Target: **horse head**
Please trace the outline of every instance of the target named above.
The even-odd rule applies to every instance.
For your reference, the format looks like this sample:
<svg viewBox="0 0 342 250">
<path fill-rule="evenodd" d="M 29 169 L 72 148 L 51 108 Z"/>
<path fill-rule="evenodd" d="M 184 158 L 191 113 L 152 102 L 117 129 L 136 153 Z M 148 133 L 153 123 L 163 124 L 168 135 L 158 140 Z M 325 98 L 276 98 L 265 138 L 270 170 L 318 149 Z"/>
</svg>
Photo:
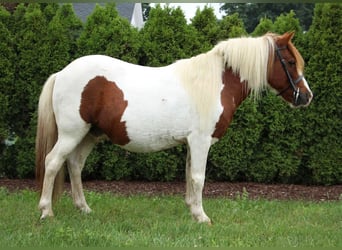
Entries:
<svg viewBox="0 0 342 250">
<path fill-rule="evenodd" d="M 286 33 L 280 36 L 273 36 L 274 42 L 274 49 L 271 51 L 268 68 L 268 82 L 271 88 L 275 90 L 279 96 L 280 96 L 293 107 L 308 106 L 312 100 L 313 96 L 308 84 L 303 75 L 304 69 L 304 61 L 302 57 L 291 41 L 294 35 L 294 31 L 290 33 Z"/>
</svg>

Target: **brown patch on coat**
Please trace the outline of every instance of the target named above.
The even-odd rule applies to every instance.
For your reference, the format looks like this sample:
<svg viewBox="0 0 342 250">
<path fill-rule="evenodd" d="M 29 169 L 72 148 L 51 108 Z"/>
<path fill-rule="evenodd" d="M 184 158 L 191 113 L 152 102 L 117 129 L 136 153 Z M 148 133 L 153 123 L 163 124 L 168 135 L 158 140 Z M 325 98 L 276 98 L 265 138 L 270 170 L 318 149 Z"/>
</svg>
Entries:
<svg viewBox="0 0 342 250">
<path fill-rule="evenodd" d="M 215 130 L 211 136 L 219 139 L 223 137 L 233 118 L 233 116 L 236 110 L 242 102 L 248 95 L 250 91 L 248 89 L 247 82 L 240 82 L 240 77 L 233 74 L 232 69 L 226 69 L 222 76 L 222 81 L 224 86 L 221 92 L 221 103 L 223 107 L 223 111 L 220 117 L 218 122 L 216 123 Z"/>
<path fill-rule="evenodd" d="M 106 134 L 112 142 L 119 145 L 124 145 L 130 142 L 127 132 L 125 122 L 120 121 L 128 103 L 124 98 L 122 90 L 118 88 L 115 82 L 108 81 L 104 76 L 97 76 L 89 81 L 82 93 L 80 108 L 80 114 L 83 120 L 93 125 L 92 131 L 96 131 L 97 136 L 101 132 Z"/>
</svg>

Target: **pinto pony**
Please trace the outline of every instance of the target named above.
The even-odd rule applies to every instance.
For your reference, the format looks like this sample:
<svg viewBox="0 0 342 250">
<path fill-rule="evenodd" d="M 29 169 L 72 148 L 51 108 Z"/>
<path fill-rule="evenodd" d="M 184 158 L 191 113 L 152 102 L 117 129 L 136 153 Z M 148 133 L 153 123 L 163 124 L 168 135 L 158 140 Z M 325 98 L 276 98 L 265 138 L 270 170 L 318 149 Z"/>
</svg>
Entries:
<svg viewBox="0 0 342 250">
<path fill-rule="evenodd" d="M 309 105 L 313 95 L 303 75 L 304 61 L 291 41 L 294 33 L 286 33 L 282 35 L 268 34 L 255 38 L 235 38 L 220 42 L 210 51 L 188 59 L 184 59 L 164 67 L 147 67 L 135 65 L 103 55 L 92 55 L 79 58 L 72 62 L 61 71 L 50 76 L 46 82 L 40 95 L 36 147 L 36 175 L 41 184 L 41 195 L 39 205 L 42 219 L 53 215 L 52 206 L 53 190 L 62 184 L 57 176 L 66 161 L 69 170 L 74 205 L 87 214 L 91 211 L 86 202 L 82 187 L 81 172 L 87 157 L 100 138 L 107 138 L 124 149 L 135 152 L 153 152 L 169 148 L 183 143 L 187 145 L 186 172 L 186 191 L 185 200 L 190 209 L 192 216 L 199 222 L 211 223 L 202 206 L 202 192 L 204 183 L 207 157 L 210 146 L 223 136 L 233 118 L 234 112 L 249 94 L 258 97 L 261 91 L 269 87 L 294 107 Z"/>
</svg>

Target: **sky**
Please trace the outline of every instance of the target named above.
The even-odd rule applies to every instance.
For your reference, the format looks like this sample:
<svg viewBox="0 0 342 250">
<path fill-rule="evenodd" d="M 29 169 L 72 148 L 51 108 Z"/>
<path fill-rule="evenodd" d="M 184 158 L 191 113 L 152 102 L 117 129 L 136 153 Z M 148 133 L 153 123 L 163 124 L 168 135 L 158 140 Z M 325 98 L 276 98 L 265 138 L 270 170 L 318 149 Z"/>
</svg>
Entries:
<svg viewBox="0 0 342 250">
<path fill-rule="evenodd" d="M 206 4 L 207 5 L 210 7 L 214 8 L 216 17 L 219 19 L 224 15 L 224 12 L 219 12 L 219 9 L 222 4 L 223 3 L 169 3 L 167 4 L 171 7 L 175 7 L 180 6 L 183 11 L 185 14 L 185 16 L 188 21 L 195 16 L 196 11 L 198 7 L 202 10 Z M 165 3 L 161 3 L 162 8 L 165 4 L 166 5 Z M 154 7 L 154 4 L 152 4 L 150 5 Z"/>
</svg>

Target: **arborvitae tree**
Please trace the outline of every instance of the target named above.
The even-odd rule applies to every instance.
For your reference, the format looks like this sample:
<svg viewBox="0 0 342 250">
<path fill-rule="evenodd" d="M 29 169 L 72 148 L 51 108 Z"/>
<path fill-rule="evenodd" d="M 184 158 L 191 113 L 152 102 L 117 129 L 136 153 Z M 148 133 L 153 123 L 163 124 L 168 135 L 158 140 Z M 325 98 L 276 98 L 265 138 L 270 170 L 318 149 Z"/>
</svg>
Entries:
<svg viewBox="0 0 342 250">
<path fill-rule="evenodd" d="M 258 112 L 256 104 L 252 98 L 247 98 L 238 109 L 234 115 L 233 120 L 228 129 L 225 136 L 211 148 L 208 160 L 207 172 L 209 177 L 217 180 L 240 181 L 245 181 L 248 176 L 249 167 L 254 167 L 250 164 L 254 156 L 263 126 L 260 121 L 262 118 L 260 112 Z M 251 179 L 255 181 L 252 177 Z"/>
<path fill-rule="evenodd" d="M 236 13 L 234 14 L 225 16 L 222 20 L 219 21 L 219 29 L 218 40 L 225 40 L 229 38 L 240 37 L 246 35 L 247 35 L 242 19 L 240 19 L 238 14 Z"/>
<path fill-rule="evenodd" d="M 13 107 L 12 113 L 12 117 L 15 124 L 15 133 L 20 136 L 25 135 L 29 124 L 31 113 L 36 109 L 38 97 L 40 92 L 40 88 L 45 81 L 50 72 L 48 70 L 47 66 L 49 58 L 48 53 L 48 46 L 46 42 L 47 36 L 47 22 L 40 8 L 39 4 L 29 4 L 27 8 L 20 4 L 17 8 L 14 14 L 15 20 L 14 31 L 13 31 L 17 56 L 15 64 L 16 77 L 15 82 L 15 90 L 12 94 L 10 102 Z"/>
<path fill-rule="evenodd" d="M 198 40 L 194 29 L 188 26 L 183 12 L 180 8 L 172 8 L 168 6 L 162 8 L 158 5 L 150 10 L 149 18 L 140 32 L 142 43 L 140 62 L 141 65 L 157 66 L 166 65 L 171 63 L 178 59 L 184 58 L 198 54 L 201 49 L 201 45 Z"/>
<path fill-rule="evenodd" d="M 313 22 L 308 33 L 305 37 L 308 45 L 307 50 L 310 57 L 306 69 L 306 77 L 314 93 L 314 98 L 303 119 L 303 161 L 302 166 L 308 172 L 312 172 L 312 182 L 328 184 L 342 183 L 342 105 L 341 101 L 342 95 L 342 86 L 341 82 L 342 70 L 342 38 L 341 34 L 342 26 L 342 4 L 325 4 L 316 4 Z"/>
<path fill-rule="evenodd" d="M 264 182 L 280 181 L 283 182 L 291 182 L 291 178 L 297 175 L 301 160 L 296 153 L 300 143 L 298 140 L 302 125 L 297 118 L 301 111 L 292 109 L 280 98 L 269 92 L 265 94 L 258 104 L 258 110 L 262 115 L 261 123 L 263 126 L 258 146 L 251 164 L 249 171 L 249 175 L 257 181 Z M 263 25 L 272 28 L 269 31 L 281 34 L 290 31 L 297 31 L 294 42 L 302 37 L 299 22 L 294 16 L 294 12 L 285 15 L 281 14 L 276 20 L 273 25 L 269 19 L 264 19 Z M 262 27 L 260 22 L 259 28 Z"/>
<path fill-rule="evenodd" d="M 48 26 L 48 40 L 50 56 L 49 65 L 50 73 L 55 72 L 60 70 L 66 66 L 70 61 L 74 59 L 77 48 L 76 40 L 77 40 L 82 30 L 82 23 L 80 19 L 76 16 L 74 12 L 71 4 L 65 4 L 60 7 L 51 21 Z"/>
<path fill-rule="evenodd" d="M 190 26 L 194 27 L 197 31 L 199 34 L 199 39 L 203 47 L 203 50 L 208 50 L 212 48 L 218 41 L 218 34 L 219 30 L 218 21 L 215 15 L 214 10 L 213 8 L 207 6 L 206 5 L 202 11 L 198 8 L 195 15 L 191 20 L 191 22 Z"/>
<path fill-rule="evenodd" d="M 301 28 L 299 20 L 295 16 L 295 12 L 291 10 L 289 13 L 284 13 L 277 17 L 273 24 L 272 19 L 265 18 L 261 18 L 259 23 L 256 27 L 254 31 L 252 33 L 253 36 L 259 36 L 264 34 L 268 32 L 272 32 L 280 34 L 284 34 L 285 32 L 289 32 L 294 31 L 296 35 L 293 41 L 295 43 L 302 38 L 302 28 Z"/>
<path fill-rule="evenodd" d="M 298 175 L 298 169 L 300 165 L 301 158 L 298 156 L 297 152 L 300 146 L 299 136 L 300 136 L 302 125 L 300 121 L 297 117 L 301 115 L 301 110 L 292 109 L 288 104 L 272 93 L 265 93 L 261 100 L 258 102 L 257 109 L 261 115 L 261 119 L 259 121 L 262 125 L 260 136 L 253 158 L 250 163 L 250 167 L 248 171 L 249 179 L 260 182 L 291 182 L 295 181 L 293 177 Z"/>
<path fill-rule="evenodd" d="M 11 170 L 9 174 L 18 177 L 22 177 L 33 176 L 34 156 L 35 131 L 37 103 L 41 88 L 50 72 L 48 66 L 50 58 L 47 39 L 48 35 L 47 30 L 47 22 L 39 4 L 30 4 L 26 7 L 20 3 L 14 13 L 14 22 L 11 31 L 14 37 L 15 43 L 16 58 L 14 66 L 15 77 L 13 87 L 14 87 L 9 100 L 11 107 L 10 118 L 11 126 L 17 138 L 16 143 L 12 146 L 7 148 L 3 159 Z"/>
<path fill-rule="evenodd" d="M 230 15 L 237 12 L 242 19 L 245 25 L 247 31 L 250 33 L 254 30 L 258 23 L 261 18 L 268 18 L 274 21 L 281 14 L 290 12 L 292 9 L 296 12 L 301 22 L 301 26 L 304 30 L 308 30 L 312 20 L 313 11 L 314 4 L 310 3 L 226 3 L 221 6 L 221 10 L 225 11 L 227 15 Z"/>
<path fill-rule="evenodd" d="M 278 17 L 276 19 L 274 22 L 273 31 L 276 33 L 280 34 L 284 34 L 285 32 L 289 32 L 294 31 L 296 35 L 295 36 L 293 40 L 294 44 L 296 44 L 302 41 L 303 37 L 303 33 L 302 28 L 301 28 L 299 19 L 295 17 L 296 15 L 295 13 L 292 9 L 290 12 L 286 14 L 282 14 Z"/>
<path fill-rule="evenodd" d="M 14 77 L 13 64 L 15 56 L 13 48 L 13 39 L 7 27 L 8 23 L 9 25 L 10 13 L 1 6 L 0 7 L 0 52 L 1 56 L 0 65 L 0 124 L 0 153 L 1 155 L 4 144 L 4 140 L 7 139 L 10 133 L 10 127 L 9 116 L 10 112 L 9 99 L 14 82 Z M 0 167 L 0 177 L 1 175 L 1 165 Z"/>
<path fill-rule="evenodd" d="M 138 38 L 138 30 L 130 25 L 128 21 L 122 17 L 119 16 L 114 3 L 111 3 L 104 6 L 96 5 L 94 12 L 88 17 L 85 27 L 78 41 L 78 56 L 93 54 L 102 54 L 110 56 L 134 63 L 138 62 L 137 56 L 140 45 L 140 42 Z"/>
<path fill-rule="evenodd" d="M 252 36 L 260 36 L 266 34 L 267 32 L 271 32 L 274 31 L 274 26 L 272 20 L 267 18 L 261 18 L 259 23 L 256 27 L 252 33 Z"/>
<path fill-rule="evenodd" d="M 53 19 L 60 7 L 60 4 L 58 3 L 40 3 L 40 7 L 42 12 L 43 12 L 47 22 L 48 23 Z"/>
</svg>

